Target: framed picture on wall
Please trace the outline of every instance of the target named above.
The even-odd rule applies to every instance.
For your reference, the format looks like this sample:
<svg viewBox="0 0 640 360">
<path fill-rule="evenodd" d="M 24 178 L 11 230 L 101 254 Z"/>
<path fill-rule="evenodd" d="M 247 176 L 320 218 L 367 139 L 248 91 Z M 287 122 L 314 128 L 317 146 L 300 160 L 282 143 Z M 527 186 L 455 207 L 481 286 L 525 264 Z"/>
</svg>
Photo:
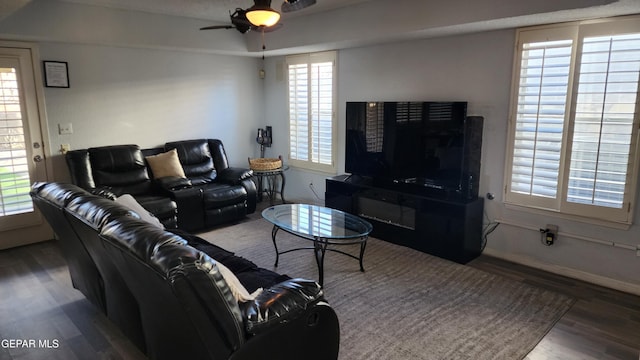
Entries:
<svg viewBox="0 0 640 360">
<path fill-rule="evenodd" d="M 59 61 L 43 61 L 44 70 L 45 86 L 48 87 L 65 88 L 69 88 L 68 63 Z"/>
</svg>

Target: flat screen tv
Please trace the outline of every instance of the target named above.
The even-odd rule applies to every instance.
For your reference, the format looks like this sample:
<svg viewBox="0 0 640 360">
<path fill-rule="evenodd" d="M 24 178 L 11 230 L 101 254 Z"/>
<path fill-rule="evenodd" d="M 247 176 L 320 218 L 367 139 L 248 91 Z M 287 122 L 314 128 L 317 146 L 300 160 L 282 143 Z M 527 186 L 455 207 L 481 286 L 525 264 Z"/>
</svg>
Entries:
<svg viewBox="0 0 640 360">
<path fill-rule="evenodd" d="M 346 102 L 346 155 L 345 170 L 352 175 L 372 178 L 383 181 L 408 183 L 441 188 L 452 188 L 459 187 L 463 169 L 464 141 L 464 130 L 467 106 L 467 102 Z"/>
</svg>

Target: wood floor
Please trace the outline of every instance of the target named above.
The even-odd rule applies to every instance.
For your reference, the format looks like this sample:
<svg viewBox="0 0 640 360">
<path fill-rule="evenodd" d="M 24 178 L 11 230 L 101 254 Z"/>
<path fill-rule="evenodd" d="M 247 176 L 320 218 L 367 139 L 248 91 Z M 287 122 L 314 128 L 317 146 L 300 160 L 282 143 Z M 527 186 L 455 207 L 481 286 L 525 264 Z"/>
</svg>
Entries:
<svg viewBox="0 0 640 360">
<path fill-rule="evenodd" d="M 605 359 L 626 359 L 635 360 L 640 359 L 640 297 L 545 272 L 487 256 L 481 256 L 468 265 L 472 267 L 511 278 L 515 280 L 568 295 L 576 299 L 576 303 L 561 319 L 526 358 L 530 360 Z"/>
<path fill-rule="evenodd" d="M 130 342 L 71 285 L 67 268 L 55 240 L 17 248 L 0 251 L 0 360 L 19 359 L 141 359 L 145 358 Z M 475 268 L 498 274 L 533 285 L 567 294 L 577 299 L 575 304 L 526 358 L 530 360 L 551 359 L 623 359 L 638 360 L 640 351 L 640 297 L 614 291 L 481 255 L 469 265 Z"/>
</svg>

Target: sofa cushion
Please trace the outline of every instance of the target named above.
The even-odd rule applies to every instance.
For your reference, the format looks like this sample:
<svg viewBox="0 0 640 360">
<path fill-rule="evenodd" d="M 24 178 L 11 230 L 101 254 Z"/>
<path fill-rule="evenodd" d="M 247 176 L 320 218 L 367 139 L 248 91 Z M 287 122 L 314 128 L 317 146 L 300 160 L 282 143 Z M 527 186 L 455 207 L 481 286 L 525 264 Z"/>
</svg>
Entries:
<svg viewBox="0 0 640 360">
<path fill-rule="evenodd" d="M 220 208 L 240 203 L 247 198 L 247 194 L 246 189 L 240 185 L 210 184 L 203 187 L 203 200 L 205 209 Z"/>
<path fill-rule="evenodd" d="M 233 295 L 238 302 L 246 302 L 254 300 L 258 295 L 262 292 L 263 288 L 258 288 L 250 294 L 233 272 L 221 263 L 216 261 L 216 265 L 220 273 L 229 287 Z"/>
<path fill-rule="evenodd" d="M 113 219 L 125 216 L 134 217 L 131 210 L 121 205 L 116 203 L 112 200 L 94 195 L 81 195 L 70 201 L 66 208 L 66 212 L 79 219 L 90 226 L 99 231 L 104 225 Z"/>
<path fill-rule="evenodd" d="M 147 193 L 150 191 L 150 180 L 142 153 L 137 145 L 117 145 L 113 146 L 108 146 L 92 148 L 88 149 L 93 177 L 96 187 L 105 186 L 111 187 L 117 195 L 124 193 L 136 194 Z"/>
<path fill-rule="evenodd" d="M 170 191 L 174 191 L 182 189 L 191 187 L 192 183 L 190 179 L 188 179 L 181 177 L 175 177 L 169 176 L 171 177 L 164 177 L 155 179 L 154 182 L 162 189 Z"/>
<path fill-rule="evenodd" d="M 144 207 L 148 211 L 156 217 L 161 220 L 172 217 L 175 217 L 177 210 L 177 206 L 175 202 L 170 198 L 165 196 L 157 195 L 139 195 L 134 197 L 138 203 Z"/>
<path fill-rule="evenodd" d="M 190 140 L 166 143 L 165 146 L 166 150 L 176 149 L 180 162 L 181 163 L 187 178 L 191 179 L 197 177 L 215 179 L 216 175 L 216 171 L 207 139 L 199 139 L 197 140 Z"/>
<path fill-rule="evenodd" d="M 186 178 L 185 174 L 178 157 L 176 148 L 160 154 L 145 157 L 147 161 L 154 177 L 157 178 L 171 177 Z"/>
<path fill-rule="evenodd" d="M 37 193 L 39 197 L 61 208 L 65 207 L 70 201 L 79 196 L 88 194 L 87 192 L 78 188 L 77 186 L 71 184 L 53 183 L 37 182 L 32 185 L 32 189 L 33 193 Z"/>
<path fill-rule="evenodd" d="M 207 241 L 200 237 L 178 229 L 169 230 L 187 241 L 189 245 L 201 251 L 209 256 L 217 262 L 223 264 L 232 271 L 247 291 L 251 293 L 260 288 L 267 288 L 273 285 L 290 279 L 289 275 L 282 275 L 270 270 L 260 268 L 253 262 Z"/>
<path fill-rule="evenodd" d="M 136 214 L 138 215 L 141 220 L 145 221 L 150 224 L 159 228 L 164 229 L 164 227 L 161 222 L 146 209 L 141 205 L 129 194 L 125 194 L 120 196 L 115 199 L 116 202 L 132 210 Z"/>
</svg>

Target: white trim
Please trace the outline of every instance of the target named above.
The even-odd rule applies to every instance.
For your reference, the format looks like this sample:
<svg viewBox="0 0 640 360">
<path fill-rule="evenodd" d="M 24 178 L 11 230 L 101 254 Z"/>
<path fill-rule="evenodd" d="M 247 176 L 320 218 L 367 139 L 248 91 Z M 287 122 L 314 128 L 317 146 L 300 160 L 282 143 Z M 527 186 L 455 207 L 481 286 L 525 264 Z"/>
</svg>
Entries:
<svg viewBox="0 0 640 360">
<path fill-rule="evenodd" d="M 289 73 L 288 69 L 290 65 L 305 65 L 309 66 L 314 63 L 323 62 L 331 62 L 333 66 L 332 95 L 332 103 L 331 126 L 332 131 L 331 146 L 331 164 L 324 164 L 316 163 L 311 160 L 299 160 L 291 158 L 291 120 L 289 114 L 287 119 L 288 129 L 288 163 L 293 167 L 303 170 L 307 170 L 319 172 L 326 174 L 337 174 L 338 132 L 338 125 L 337 110 L 338 106 L 337 85 L 337 51 L 326 51 L 326 52 L 292 55 L 286 57 L 285 61 L 286 83 L 289 88 Z M 290 98 L 288 94 L 287 99 L 287 109 L 290 109 Z M 311 144 L 311 132 L 309 132 L 309 144 Z M 311 86 L 311 81 L 308 85 Z"/>
<path fill-rule="evenodd" d="M 638 169 L 640 165 L 640 135 L 639 127 L 640 100 L 636 99 L 636 108 L 629 148 L 629 158 L 627 166 L 623 201 L 620 207 L 608 207 L 599 205 L 570 202 L 567 199 L 571 161 L 572 145 L 580 73 L 579 75 L 583 39 L 589 36 L 611 36 L 621 34 L 637 33 L 640 29 L 639 23 L 640 17 L 636 15 L 624 17 L 539 26 L 517 29 L 516 34 L 516 45 L 514 51 L 507 142 L 504 173 L 504 194 L 505 204 L 522 208 L 528 207 L 540 211 L 546 210 L 554 215 L 584 222 L 596 222 L 614 228 L 628 228 L 634 219 L 635 201 L 638 184 Z M 535 195 L 530 195 L 513 192 L 511 188 L 512 184 L 515 147 L 516 125 L 522 56 L 524 43 L 554 41 L 560 39 L 573 40 L 565 108 L 565 117 L 558 173 L 557 192 L 553 198 Z M 635 96 L 640 96 L 637 91 Z"/>
<path fill-rule="evenodd" d="M 608 240 L 604 240 L 582 235 L 572 233 L 564 232 L 558 232 L 558 236 L 566 237 L 602 245 L 610 246 L 633 251 L 640 250 L 640 243 L 636 245 L 619 242 L 616 242 Z M 507 220 L 494 220 L 498 223 L 529 230 L 537 231 L 541 230 L 539 228 L 532 225 L 528 225 Z"/>
<path fill-rule="evenodd" d="M 47 175 L 47 180 L 54 179 L 51 148 L 47 141 L 51 138 L 50 137 L 46 109 L 43 82 L 42 72 L 40 69 L 40 55 L 38 46 L 36 44 L 32 43 L 17 41 L 0 40 L 0 47 L 15 48 L 21 48 L 30 50 L 35 89 L 37 98 L 37 105 L 39 113 L 40 124 L 40 128 L 43 144 L 43 150 L 45 157 L 45 163 Z"/>
<path fill-rule="evenodd" d="M 605 277 L 566 267 L 552 264 L 544 263 L 527 256 L 516 255 L 499 251 L 489 248 L 485 248 L 483 254 L 508 261 L 553 273 L 559 275 L 564 276 L 608 288 L 640 296 L 640 285 L 625 282 L 618 280 Z"/>
<path fill-rule="evenodd" d="M 47 181 L 53 178 L 51 149 L 48 143 L 50 138 L 48 128 L 40 59 L 39 51 L 37 44 L 20 41 L 9 41 L 0 39 L 0 48 L 4 48 L 6 53 L 16 52 L 16 57 L 21 64 L 23 93 L 35 93 L 35 98 L 29 107 L 27 118 L 30 123 L 29 136 L 25 138 L 28 147 L 37 140 L 41 145 L 37 152 L 43 156 L 44 162 L 35 170 L 33 181 Z M 1 243 L 0 247 L 5 248 L 51 239 L 53 235 L 51 228 L 44 220 L 40 211 L 34 203 L 34 212 L 29 214 L 21 214 L 13 216 L 9 224 L 2 222 L 0 229 L 3 238 L 10 239 Z M 31 137 L 35 134 L 39 135 L 35 138 Z"/>
<path fill-rule="evenodd" d="M 627 230 L 632 226 L 631 222 L 622 222 L 610 221 L 598 218 L 593 218 L 565 213 L 556 210 L 552 210 L 540 207 L 536 207 L 506 202 L 504 204 L 506 209 L 531 213 L 546 216 L 550 216 L 563 219 L 607 227 L 616 229 Z"/>
</svg>

